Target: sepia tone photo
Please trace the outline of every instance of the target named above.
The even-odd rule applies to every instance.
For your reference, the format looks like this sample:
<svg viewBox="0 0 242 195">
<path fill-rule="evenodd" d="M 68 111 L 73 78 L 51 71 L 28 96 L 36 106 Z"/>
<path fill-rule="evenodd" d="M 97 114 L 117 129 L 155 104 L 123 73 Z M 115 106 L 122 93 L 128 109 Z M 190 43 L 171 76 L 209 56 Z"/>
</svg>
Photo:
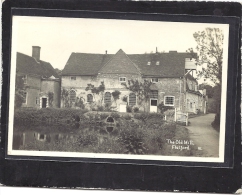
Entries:
<svg viewBox="0 0 242 195">
<path fill-rule="evenodd" d="M 10 87 L 9 121 L 8 138 L 8 155 L 101 158 L 208 162 L 224 162 L 226 98 L 229 24 L 174 22 L 130 20 L 79 18 L 62 18 L 14 16 L 12 26 L 11 76 Z"/>
</svg>

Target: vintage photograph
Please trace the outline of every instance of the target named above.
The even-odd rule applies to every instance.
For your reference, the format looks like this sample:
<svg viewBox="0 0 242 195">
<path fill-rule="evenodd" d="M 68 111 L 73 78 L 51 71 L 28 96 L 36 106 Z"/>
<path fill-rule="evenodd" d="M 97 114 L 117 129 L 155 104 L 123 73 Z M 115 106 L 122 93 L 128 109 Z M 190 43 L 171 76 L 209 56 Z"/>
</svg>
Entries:
<svg viewBox="0 0 242 195">
<path fill-rule="evenodd" d="M 72 157 L 153 160 L 208 162 L 224 162 L 225 134 L 225 119 L 226 109 L 229 24 L 130 20 L 114 19 L 41 17 L 27 16 L 13 16 L 12 29 L 9 118 L 8 133 L 8 155 L 33 156 Z"/>
</svg>

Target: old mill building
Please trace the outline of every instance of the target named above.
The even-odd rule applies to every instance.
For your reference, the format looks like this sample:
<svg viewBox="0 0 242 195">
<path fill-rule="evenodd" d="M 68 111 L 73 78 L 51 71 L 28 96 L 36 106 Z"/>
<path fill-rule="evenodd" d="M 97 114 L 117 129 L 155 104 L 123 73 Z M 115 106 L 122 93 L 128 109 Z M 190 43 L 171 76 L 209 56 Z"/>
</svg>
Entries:
<svg viewBox="0 0 242 195">
<path fill-rule="evenodd" d="M 85 53 L 72 53 L 69 58 L 62 72 L 61 83 L 61 90 L 67 91 L 69 95 L 69 99 L 71 107 L 75 107 L 75 103 L 78 99 L 82 99 L 86 107 L 94 106 L 98 104 L 110 104 L 116 111 L 125 112 L 126 105 L 134 107 L 136 106 L 146 111 L 153 112 L 158 112 L 157 106 L 161 103 L 172 108 L 176 108 L 181 111 L 197 113 L 198 110 L 202 112 L 206 113 L 206 96 L 205 91 L 198 90 L 198 84 L 195 78 L 192 76 L 196 66 L 194 61 L 189 53 L 179 53 L 175 51 L 171 51 L 168 53 L 159 53 L 159 52 L 147 54 L 127 54 L 121 49 L 115 54 L 107 54 L 107 52 L 103 54 Z M 138 99 L 136 94 L 126 88 L 122 83 L 126 83 L 131 79 L 141 81 L 147 80 L 153 83 L 150 87 L 151 93 L 149 100 L 145 105 L 139 105 Z M 91 90 L 86 91 L 87 84 L 91 84 L 97 87 L 103 82 L 105 86 L 105 90 L 102 97 L 99 95 L 91 93 Z M 111 93 L 117 90 L 121 92 L 120 97 L 117 101 L 114 101 Z M 63 100 L 61 100 L 61 107 L 65 107 Z"/>
</svg>

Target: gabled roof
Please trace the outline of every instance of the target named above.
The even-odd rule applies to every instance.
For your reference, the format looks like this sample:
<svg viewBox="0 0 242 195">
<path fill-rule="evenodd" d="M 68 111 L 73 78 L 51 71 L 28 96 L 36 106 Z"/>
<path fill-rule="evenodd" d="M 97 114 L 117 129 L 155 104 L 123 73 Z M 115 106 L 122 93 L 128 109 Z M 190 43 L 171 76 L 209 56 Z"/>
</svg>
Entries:
<svg viewBox="0 0 242 195">
<path fill-rule="evenodd" d="M 46 78 L 48 78 L 52 76 L 52 75 L 57 78 L 59 78 L 58 74 L 56 72 L 53 68 L 51 64 L 42 60 L 36 61 L 36 59 L 30 56 L 17 52 L 17 57 L 16 68 L 17 72 L 28 75 L 30 74 L 40 76 Z"/>
<path fill-rule="evenodd" d="M 82 76 L 87 75 L 97 75 L 99 71 L 103 73 L 115 73 L 119 72 L 128 73 L 136 73 L 140 72 L 144 77 L 183 77 L 185 73 L 185 58 L 191 57 L 191 54 L 187 53 L 179 53 L 175 52 L 167 53 L 143 54 L 126 54 L 121 49 L 115 54 L 98 54 L 76 53 L 72 53 L 70 57 L 67 62 L 62 74 L 67 76 L 72 75 L 78 75 Z M 151 65 L 147 65 L 149 61 Z M 155 64 L 159 61 L 159 65 Z"/>
<path fill-rule="evenodd" d="M 67 62 L 62 72 L 62 75 L 86 75 L 84 76 L 91 75 L 96 75 L 98 72 L 103 66 L 103 65 L 107 63 L 113 55 L 105 54 L 97 54 L 77 53 L 72 53 Z"/>
<path fill-rule="evenodd" d="M 121 48 L 115 55 L 113 55 L 111 59 L 101 68 L 99 72 L 101 73 L 114 74 L 140 74 L 140 72 L 136 64 L 133 63 L 129 58 L 123 51 Z"/>
</svg>

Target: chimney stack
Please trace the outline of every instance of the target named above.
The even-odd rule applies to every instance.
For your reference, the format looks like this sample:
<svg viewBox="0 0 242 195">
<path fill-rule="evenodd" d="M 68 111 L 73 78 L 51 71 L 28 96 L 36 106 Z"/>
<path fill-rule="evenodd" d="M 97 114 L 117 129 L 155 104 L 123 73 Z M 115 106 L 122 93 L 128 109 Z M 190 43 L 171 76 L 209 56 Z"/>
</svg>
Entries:
<svg viewBox="0 0 242 195">
<path fill-rule="evenodd" d="M 105 52 L 107 55 L 107 50 Z"/>
<path fill-rule="evenodd" d="M 156 53 L 158 53 L 158 48 L 156 46 Z"/>
<path fill-rule="evenodd" d="M 40 51 L 41 47 L 37 46 L 32 46 L 32 57 L 36 59 L 38 62 L 40 59 Z"/>
</svg>

